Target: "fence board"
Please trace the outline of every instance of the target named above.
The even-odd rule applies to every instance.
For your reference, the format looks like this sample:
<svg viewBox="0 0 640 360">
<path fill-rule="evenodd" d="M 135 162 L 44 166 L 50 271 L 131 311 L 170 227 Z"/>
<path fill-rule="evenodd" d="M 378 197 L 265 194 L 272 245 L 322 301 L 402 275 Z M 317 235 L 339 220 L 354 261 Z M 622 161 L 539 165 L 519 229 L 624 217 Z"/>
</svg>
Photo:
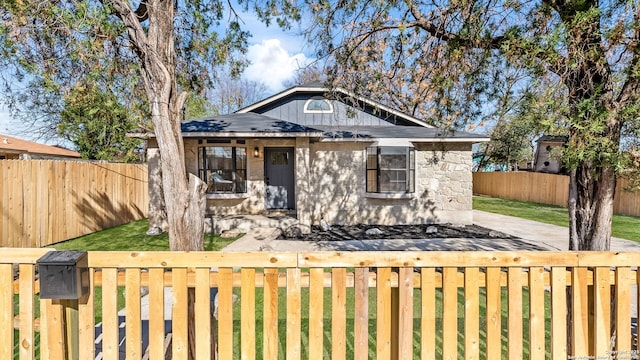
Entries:
<svg viewBox="0 0 640 360">
<path fill-rule="evenodd" d="M 164 319 L 165 315 L 164 304 L 164 269 L 152 268 L 147 271 L 149 271 L 149 359 L 162 359 L 165 357 L 164 350 L 164 336 L 165 326 Z"/>
<path fill-rule="evenodd" d="M 631 333 L 627 330 L 631 328 L 631 276 L 630 267 L 618 267 L 616 271 L 615 302 L 616 348 L 617 353 L 622 357 L 626 354 L 631 354 Z"/>
<path fill-rule="evenodd" d="M 610 353 L 611 335 L 610 331 L 611 299 L 610 272 L 608 267 L 596 267 L 594 277 L 594 315 L 595 321 L 594 330 L 594 343 L 595 355 L 599 357 L 607 357 Z"/>
<path fill-rule="evenodd" d="M 233 357 L 233 337 L 229 335 L 233 334 L 233 299 L 232 276 L 233 268 L 219 268 L 220 280 L 218 287 L 218 330 L 219 338 L 218 340 L 219 354 L 222 359 L 231 358 Z"/>
<path fill-rule="evenodd" d="M 377 301 L 377 334 L 376 351 L 378 359 L 387 359 L 391 358 L 391 274 L 391 269 L 387 267 L 377 269 L 377 288 L 376 292 L 377 296 L 376 303 Z"/>
<path fill-rule="evenodd" d="M 20 264 L 19 269 L 20 295 L 19 293 L 20 310 L 19 308 L 20 324 L 19 337 L 18 342 L 20 359 L 34 359 L 34 352 L 35 343 L 34 340 L 34 329 L 33 325 L 34 311 L 34 292 L 35 286 L 34 271 L 35 266 L 32 264 Z"/>
<path fill-rule="evenodd" d="M 530 357 L 532 360 L 537 359 L 545 360 L 545 302 L 544 279 L 544 268 L 538 267 L 533 267 L 529 269 L 529 317 Z"/>
<path fill-rule="evenodd" d="M 173 274 L 175 281 L 172 287 L 172 359 L 183 360 L 188 359 L 189 346 L 188 345 L 188 323 L 189 319 L 188 312 L 188 294 L 186 277 L 187 273 L 186 268 L 173 269 Z"/>
<path fill-rule="evenodd" d="M 572 298 L 571 306 L 572 306 L 571 312 L 572 316 L 571 322 L 572 326 L 572 344 L 571 355 L 577 357 L 587 357 L 589 354 L 589 334 L 588 284 L 588 272 L 586 268 L 572 268 L 571 288 Z"/>
<path fill-rule="evenodd" d="M 211 299 L 211 290 L 209 280 L 209 269 L 205 268 L 199 268 L 195 270 L 196 285 L 195 288 L 195 302 L 194 307 L 195 315 L 195 335 L 196 351 L 195 355 L 197 359 L 211 359 L 213 341 L 216 340 L 211 337 L 212 331 L 212 312 L 213 310 L 211 305 L 214 299 Z"/>
<path fill-rule="evenodd" d="M 443 305 L 442 324 L 442 335 L 443 341 L 442 350 L 444 359 L 456 359 L 457 357 L 458 332 L 457 325 L 457 318 L 458 290 L 456 278 L 457 276 L 457 267 L 443 267 L 442 292 L 443 293 L 442 300 Z"/>
<path fill-rule="evenodd" d="M 117 269 L 113 268 L 106 268 L 102 270 L 102 328 L 102 351 L 105 359 L 114 359 L 118 358 L 119 344 L 118 327 L 119 323 L 118 319 L 117 296 L 118 291 L 117 282 Z"/>
<path fill-rule="evenodd" d="M 291 268 L 287 270 L 287 290 L 286 307 L 287 315 L 286 356 L 287 360 L 297 360 L 301 358 L 301 295 L 300 272 L 300 268 Z"/>
<path fill-rule="evenodd" d="M 368 268 L 355 268 L 355 282 L 354 286 L 355 298 L 354 329 L 354 360 L 361 360 L 368 359 L 368 332 L 369 300 Z"/>
<path fill-rule="evenodd" d="M 94 303 L 95 297 L 94 292 L 90 290 L 89 294 L 79 301 L 78 309 L 79 323 L 78 330 L 79 328 L 79 359 L 95 359 L 95 354 L 94 342 L 95 338 L 95 331 L 94 327 L 95 323 L 94 315 L 95 307 Z M 89 285 L 90 289 L 94 289 L 95 285 L 94 277 L 95 271 L 91 267 L 88 271 Z"/>
<path fill-rule="evenodd" d="M 567 207 L 569 176 L 561 175 L 531 172 L 473 172 L 473 194 L 502 198 L 540 203 Z M 620 177 L 617 182 L 613 208 L 615 214 L 634 216 L 640 216 L 640 191 L 630 191 L 629 186 L 629 180 Z"/>
<path fill-rule="evenodd" d="M 464 274 L 464 294 L 465 298 L 464 331 L 464 337 L 465 341 L 464 350 L 464 357 L 468 360 L 477 360 L 479 357 L 479 320 L 480 316 L 479 309 L 479 289 L 478 276 L 479 272 L 478 268 L 473 267 L 469 268 L 466 268 Z"/>
<path fill-rule="evenodd" d="M 322 268 L 313 268 L 309 270 L 310 274 L 309 289 L 309 354 L 313 354 L 322 357 L 323 353 L 324 325 L 324 272 Z"/>
<path fill-rule="evenodd" d="M 346 269 L 341 267 L 332 268 L 332 280 L 331 284 L 332 292 L 332 318 L 331 355 L 332 353 L 331 359 L 346 359 Z"/>
<path fill-rule="evenodd" d="M 514 267 L 508 269 L 508 354 L 509 359 L 518 359 L 522 357 L 523 351 L 523 312 L 522 289 L 522 275 L 523 273 L 521 268 Z"/>
<path fill-rule="evenodd" d="M 435 337 L 430 335 L 436 333 L 436 312 L 430 309 L 436 309 L 435 280 L 435 270 L 432 268 L 422 268 L 421 271 L 421 306 L 421 323 L 420 327 L 421 331 L 421 359 L 431 359 L 435 358 L 435 345 L 436 347 Z"/>
<path fill-rule="evenodd" d="M 113 164 L 71 161 L 47 160 L 1 160 L 0 165 L 0 241 L 0 246 L 9 247 L 41 247 L 117 225 L 146 217 L 148 205 L 147 165 Z"/>
<path fill-rule="evenodd" d="M 566 320 L 567 306 L 567 288 L 566 284 L 567 278 L 567 272 L 565 267 L 555 267 L 551 269 L 551 314 L 552 318 L 551 331 L 552 338 L 551 349 L 552 359 L 567 359 L 567 324 Z"/>
<path fill-rule="evenodd" d="M 14 307 L 13 306 L 13 292 L 4 290 L 0 292 L 0 339 L 7 339 L 10 346 L 0 346 L 0 359 L 12 359 L 14 337 L 13 316 Z M 0 289 L 8 289 L 12 288 L 13 274 L 12 264 L 0 264 Z"/>
<path fill-rule="evenodd" d="M 125 311 L 126 321 L 125 327 L 126 331 L 126 359 L 139 360 L 142 356 L 141 341 L 142 335 L 141 320 L 141 306 L 140 299 L 141 295 L 140 284 L 140 269 L 126 269 Z"/>
<path fill-rule="evenodd" d="M 404 267 L 399 269 L 399 285 L 398 289 L 399 297 L 399 314 L 397 316 L 399 320 L 397 338 L 398 336 L 398 359 L 408 359 L 412 358 L 413 346 L 413 279 L 414 273 L 413 268 L 408 268 Z"/>
<path fill-rule="evenodd" d="M 255 285 L 256 273 L 255 269 L 242 269 L 241 272 L 242 279 L 241 286 L 241 343 L 241 358 L 244 359 L 251 360 L 256 358 L 256 353 L 255 349 L 256 343 L 255 337 L 256 331 L 255 324 L 255 320 L 256 303 L 255 305 L 256 294 Z"/>
<path fill-rule="evenodd" d="M 487 358 L 494 359 L 501 358 L 501 280 L 501 268 L 491 267 L 486 269 L 486 314 L 487 322 L 486 326 Z"/>
<path fill-rule="evenodd" d="M 278 275 L 278 268 L 268 268 L 263 270 L 265 275 L 264 290 L 263 329 L 264 353 L 263 358 L 276 360 L 278 357 Z"/>
</svg>

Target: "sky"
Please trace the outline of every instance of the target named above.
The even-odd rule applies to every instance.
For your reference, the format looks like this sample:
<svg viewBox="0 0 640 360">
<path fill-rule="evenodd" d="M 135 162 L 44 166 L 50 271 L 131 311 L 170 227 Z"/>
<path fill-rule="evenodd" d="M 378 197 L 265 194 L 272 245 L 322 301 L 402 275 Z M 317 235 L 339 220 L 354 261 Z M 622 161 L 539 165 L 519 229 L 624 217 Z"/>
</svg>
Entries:
<svg viewBox="0 0 640 360">
<path fill-rule="evenodd" d="M 284 89 L 283 83 L 294 76 L 296 70 L 310 63 L 314 60 L 311 56 L 314 52 L 305 42 L 304 38 L 300 35 L 300 29 L 293 28 L 292 30 L 285 31 L 275 25 L 267 27 L 252 14 L 244 14 L 240 16 L 245 26 L 252 34 L 247 51 L 247 55 L 251 63 L 244 72 L 243 77 L 249 80 L 264 82 L 270 93 L 274 94 Z M 27 133 L 21 133 L 16 130 L 16 121 L 11 118 L 8 110 L 0 105 L 0 134 L 13 136 L 28 140 L 36 140 Z M 58 139 L 45 142 L 52 145 L 58 142 Z"/>
</svg>

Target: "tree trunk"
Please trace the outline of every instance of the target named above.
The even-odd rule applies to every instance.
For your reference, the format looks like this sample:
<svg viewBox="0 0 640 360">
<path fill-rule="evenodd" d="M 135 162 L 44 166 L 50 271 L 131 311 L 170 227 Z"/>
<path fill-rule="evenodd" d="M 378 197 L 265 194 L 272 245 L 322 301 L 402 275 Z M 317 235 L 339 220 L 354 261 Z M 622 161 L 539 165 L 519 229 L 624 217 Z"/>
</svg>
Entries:
<svg viewBox="0 0 640 360">
<path fill-rule="evenodd" d="M 593 169 L 586 165 L 581 165 L 570 173 L 569 195 L 570 229 L 570 250 L 585 250 L 606 251 L 610 249 L 611 230 L 616 179 L 615 171 L 611 166 L 599 169 Z"/>
<path fill-rule="evenodd" d="M 134 12 L 128 0 L 101 0 L 113 7 L 115 13 L 126 25 L 129 38 L 133 48 L 140 60 L 141 72 L 150 106 L 152 120 L 160 154 L 163 191 L 169 229 L 169 242 L 171 251 L 203 251 L 204 220 L 205 204 L 204 196 L 206 184 L 194 174 L 187 175 L 183 142 L 180 125 L 181 113 L 187 94 L 183 92 L 179 93 L 176 78 L 174 32 L 175 0 L 148 0 L 140 4 L 141 16 Z M 195 336 L 189 336 L 189 359 L 195 359 Z M 195 320 L 190 315 L 189 324 L 189 334 L 195 334 Z M 141 21 L 148 21 L 146 28 L 142 26 Z M 189 297 L 190 304 L 194 301 L 193 297 Z"/>
</svg>

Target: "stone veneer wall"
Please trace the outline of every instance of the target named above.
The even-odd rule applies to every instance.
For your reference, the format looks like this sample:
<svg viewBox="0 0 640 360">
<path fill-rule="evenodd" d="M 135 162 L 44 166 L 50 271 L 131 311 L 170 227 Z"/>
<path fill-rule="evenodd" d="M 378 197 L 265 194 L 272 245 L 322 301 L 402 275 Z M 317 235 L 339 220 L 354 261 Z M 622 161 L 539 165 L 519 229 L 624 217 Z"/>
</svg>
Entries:
<svg viewBox="0 0 640 360">
<path fill-rule="evenodd" d="M 416 191 L 411 198 L 399 199 L 385 199 L 373 198 L 365 192 L 365 150 L 368 143 L 356 143 L 327 142 L 311 144 L 311 165 L 310 169 L 311 187 L 308 204 L 312 204 L 311 209 L 311 223 L 317 224 L 322 218 L 330 224 L 379 224 L 383 225 L 441 223 L 472 224 L 472 167 L 471 144 L 419 144 L 415 146 L 416 154 Z"/>
<path fill-rule="evenodd" d="M 381 199 L 369 197 L 365 192 L 365 150 L 369 143 L 355 142 L 309 142 L 307 138 L 296 139 L 247 139 L 246 143 L 229 146 L 246 146 L 248 167 L 247 194 L 238 195 L 207 196 L 207 213 L 217 216 L 264 213 L 264 147 L 295 147 L 296 208 L 301 225 L 318 224 L 322 218 L 331 224 L 379 224 L 383 225 L 441 223 L 472 224 L 472 161 L 471 144 L 416 144 L 416 192 L 409 199 Z M 198 146 L 214 146 L 223 144 L 207 144 L 199 145 L 197 140 L 185 139 L 185 155 L 187 163 L 187 171 L 197 174 Z M 254 147 L 259 147 L 260 155 L 256 158 L 253 154 Z"/>
</svg>

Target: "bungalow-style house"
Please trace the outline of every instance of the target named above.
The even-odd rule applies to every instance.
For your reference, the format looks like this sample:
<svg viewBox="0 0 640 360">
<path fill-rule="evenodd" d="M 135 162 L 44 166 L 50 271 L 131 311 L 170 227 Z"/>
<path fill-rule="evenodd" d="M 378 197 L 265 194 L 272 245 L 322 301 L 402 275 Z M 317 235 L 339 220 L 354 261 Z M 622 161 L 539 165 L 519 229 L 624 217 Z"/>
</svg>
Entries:
<svg viewBox="0 0 640 360">
<path fill-rule="evenodd" d="M 308 84 L 291 88 L 242 109 L 233 114 L 199 119 L 182 123 L 187 170 L 201 177 L 207 184 L 207 212 L 214 217 L 242 214 L 268 214 L 275 211 L 295 215 L 303 231 L 324 220 L 328 224 L 376 224 L 383 225 L 445 223 L 472 224 L 472 144 L 489 140 L 485 136 L 455 131 L 447 131 L 429 126 L 422 121 L 369 99 L 354 97 L 345 90 L 333 90 L 334 98 L 326 98 L 327 90 L 320 84 Z M 153 164 L 157 146 L 153 138 L 149 142 L 150 173 L 155 171 Z"/>
<path fill-rule="evenodd" d="M 59 147 L 46 145 L 17 138 L 0 134 L 0 160 L 7 159 L 20 159 L 24 160 L 35 159 L 77 159 L 81 157 L 80 153 Z"/>
</svg>

